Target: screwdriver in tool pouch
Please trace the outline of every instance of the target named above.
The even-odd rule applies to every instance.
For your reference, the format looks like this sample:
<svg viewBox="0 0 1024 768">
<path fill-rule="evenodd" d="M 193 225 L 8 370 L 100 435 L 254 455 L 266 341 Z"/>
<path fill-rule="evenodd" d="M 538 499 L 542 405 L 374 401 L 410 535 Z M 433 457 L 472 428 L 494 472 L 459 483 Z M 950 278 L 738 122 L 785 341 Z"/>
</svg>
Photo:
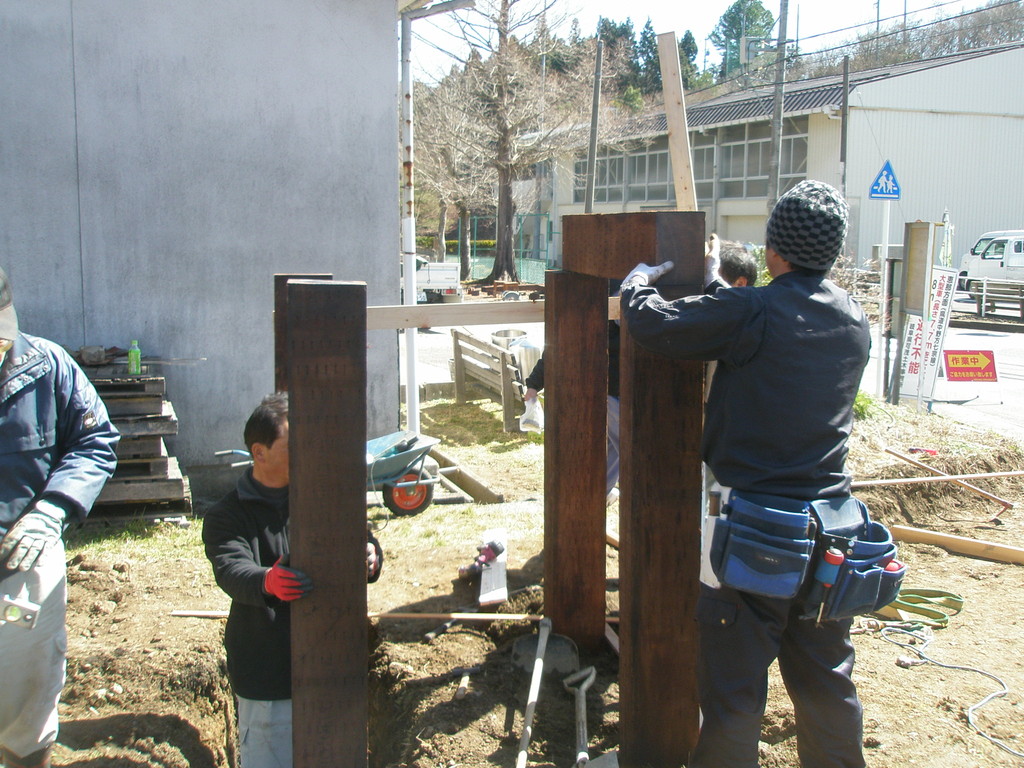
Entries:
<svg viewBox="0 0 1024 768">
<path fill-rule="evenodd" d="M 817 617 L 817 624 L 820 625 L 823 617 L 826 601 L 829 591 L 834 584 L 840 568 L 845 559 L 844 553 L 835 547 L 829 547 L 825 552 L 815 572 L 815 580 L 823 586 L 821 601 Z"/>
</svg>

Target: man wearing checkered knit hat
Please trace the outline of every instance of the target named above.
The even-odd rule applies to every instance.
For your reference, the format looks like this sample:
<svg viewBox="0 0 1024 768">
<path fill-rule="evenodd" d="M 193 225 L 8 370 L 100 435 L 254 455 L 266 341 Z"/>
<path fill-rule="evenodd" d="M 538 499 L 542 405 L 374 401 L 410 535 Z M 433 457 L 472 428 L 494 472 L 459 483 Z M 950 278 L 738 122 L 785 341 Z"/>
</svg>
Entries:
<svg viewBox="0 0 1024 768">
<path fill-rule="evenodd" d="M 803 181 L 777 200 L 766 226 L 766 262 L 773 281 L 761 287 L 723 289 L 715 293 L 667 301 L 651 285 L 672 267 L 639 265 L 623 282 L 622 315 L 636 343 L 654 352 L 682 359 L 719 361 L 707 400 L 702 456 L 723 490 L 723 501 L 738 497 L 776 509 L 800 508 L 806 501 L 848 497 L 851 479 L 845 468 L 854 399 L 868 358 L 870 339 L 867 318 L 858 303 L 826 277 L 844 247 L 849 207 L 835 189 L 818 181 Z M 803 601 L 811 584 L 809 575 L 793 599 L 767 597 L 720 584 L 714 565 L 703 569 L 697 615 L 700 638 L 699 689 L 703 723 L 689 768 L 755 768 L 758 763 L 758 739 L 767 696 L 767 669 L 776 658 L 795 710 L 798 750 L 803 768 L 860 768 L 865 765 L 862 753 L 862 711 L 851 676 L 855 656 L 849 633 L 852 619 L 817 622 Z"/>
</svg>

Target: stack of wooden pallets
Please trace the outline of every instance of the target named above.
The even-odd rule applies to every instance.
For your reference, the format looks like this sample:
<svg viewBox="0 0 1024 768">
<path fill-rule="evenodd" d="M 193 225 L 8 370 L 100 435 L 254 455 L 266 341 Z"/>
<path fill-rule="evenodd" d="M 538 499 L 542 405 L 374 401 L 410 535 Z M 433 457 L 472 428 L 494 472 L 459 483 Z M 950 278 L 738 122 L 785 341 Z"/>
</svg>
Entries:
<svg viewBox="0 0 1024 768">
<path fill-rule="evenodd" d="M 100 366 L 92 370 L 85 368 L 122 436 L 117 448 L 118 464 L 115 473 L 105 486 L 93 509 L 93 515 L 123 515 L 157 517 L 191 514 L 191 495 L 187 478 L 181 470 L 175 457 L 169 454 L 164 439 L 177 433 L 177 419 L 172 405 L 165 397 L 165 378 L 157 376 L 130 376 L 110 371 L 113 366 Z"/>
</svg>

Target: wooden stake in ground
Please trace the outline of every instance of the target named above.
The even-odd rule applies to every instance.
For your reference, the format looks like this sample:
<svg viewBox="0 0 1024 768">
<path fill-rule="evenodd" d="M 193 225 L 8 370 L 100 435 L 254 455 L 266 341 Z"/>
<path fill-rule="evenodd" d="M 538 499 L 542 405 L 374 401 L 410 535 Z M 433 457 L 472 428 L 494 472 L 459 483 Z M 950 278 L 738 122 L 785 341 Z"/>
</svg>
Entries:
<svg viewBox="0 0 1024 768">
<path fill-rule="evenodd" d="M 696 638 L 693 615 L 698 591 L 700 504 L 702 487 L 699 448 L 703 411 L 703 364 L 669 360 L 633 347 L 623 327 L 620 364 L 621 464 L 620 530 L 621 646 L 620 682 L 621 698 L 620 740 L 623 766 L 681 765 L 696 742 L 698 720 L 696 689 Z M 561 431 L 562 464 L 547 464 L 545 510 L 545 606 L 558 631 L 581 641 L 559 617 L 579 618 L 589 641 L 604 641 L 604 546 L 595 555 L 592 544 L 605 542 L 604 463 L 585 464 L 596 477 L 571 477 L 579 468 L 572 463 L 574 445 L 584 440 L 598 444 L 602 459 L 605 433 L 599 425 L 583 431 Z M 566 270 L 596 277 L 622 279 L 639 260 L 651 264 L 674 260 L 676 267 L 658 283 L 664 294 L 684 295 L 702 290 L 705 227 L 703 212 L 643 213 L 570 216 L 563 218 L 563 263 Z M 603 388 L 607 369 L 592 367 L 593 345 L 607 336 L 606 323 L 586 312 L 587 321 L 578 321 L 575 332 L 589 334 L 575 341 L 567 329 L 558 336 L 560 371 L 587 370 L 589 375 L 571 379 L 577 387 L 587 388 L 588 413 L 592 415 L 594 389 Z M 554 317 L 581 313 L 581 299 L 575 292 L 549 293 L 547 299 Z M 584 562 L 570 562 L 577 540 L 564 534 L 570 530 L 584 532 Z M 545 450 L 553 441 L 552 421 L 562 417 L 547 408 Z M 557 380 L 546 381 L 549 402 L 560 390 Z M 571 409 L 581 393 L 571 389 L 563 402 Z M 560 543 L 557 557 L 547 547 L 551 538 Z M 589 302 L 598 303 L 597 288 L 585 293 Z M 585 496 L 576 497 L 570 490 L 586 484 Z M 584 617 L 575 605 L 588 605 Z"/>
<path fill-rule="evenodd" d="M 894 540 L 912 543 L 932 544 L 954 552 L 984 559 L 1010 563 L 1024 563 L 1024 549 L 985 541 L 904 526 L 891 526 L 890 531 Z"/>
<path fill-rule="evenodd" d="M 366 555 L 366 284 L 291 280 L 288 285 L 287 378 L 289 389 L 290 486 L 289 491 L 291 564 L 311 576 L 315 590 L 292 605 L 292 663 L 293 753 L 295 768 L 364 768 L 367 764 L 368 685 Z"/>
<path fill-rule="evenodd" d="M 289 280 L 333 280 L 333 275 L 329 273 L 312 273 L 308 274 L 274 274 L 274 312 L 273 316 L 274 334 L 275 364 L 274 370 L 275 376 L 274 383 L 275 391 L 282 392 L 287 391 L 286 353 L 287 323 L 287 284 Z"/>
<path fill-rule="evenodd" d="M 902 460 L 915 466 L 926 470 L 937 476 L 948 478 L 951 481 L 1001 505 L 1004 508 L 994 516 L 997 516 L 1007 509 L 1012 508 L 1014 504 L 999 497 L 989 493 L 969 483 L 963 481 L 963 479 L 948 475 L 927 464 L 886 447 L 886 452 Z"/>
</svg>

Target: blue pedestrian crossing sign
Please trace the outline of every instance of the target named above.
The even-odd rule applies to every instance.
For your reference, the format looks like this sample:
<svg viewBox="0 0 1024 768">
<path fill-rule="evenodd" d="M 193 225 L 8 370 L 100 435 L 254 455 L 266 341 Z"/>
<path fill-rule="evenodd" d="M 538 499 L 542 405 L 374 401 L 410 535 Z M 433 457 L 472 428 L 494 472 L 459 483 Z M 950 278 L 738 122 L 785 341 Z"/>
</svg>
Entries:
<svg viewBox="0 0 1024 768">
<path fill-rule="evenodd" d="M 869 195 L 869 199 L 899 200 L 901 196 L 901 189 L 890 162 L 886 161 L 884 165 L 872 184 L 870 190 Z"/>
</svg>

